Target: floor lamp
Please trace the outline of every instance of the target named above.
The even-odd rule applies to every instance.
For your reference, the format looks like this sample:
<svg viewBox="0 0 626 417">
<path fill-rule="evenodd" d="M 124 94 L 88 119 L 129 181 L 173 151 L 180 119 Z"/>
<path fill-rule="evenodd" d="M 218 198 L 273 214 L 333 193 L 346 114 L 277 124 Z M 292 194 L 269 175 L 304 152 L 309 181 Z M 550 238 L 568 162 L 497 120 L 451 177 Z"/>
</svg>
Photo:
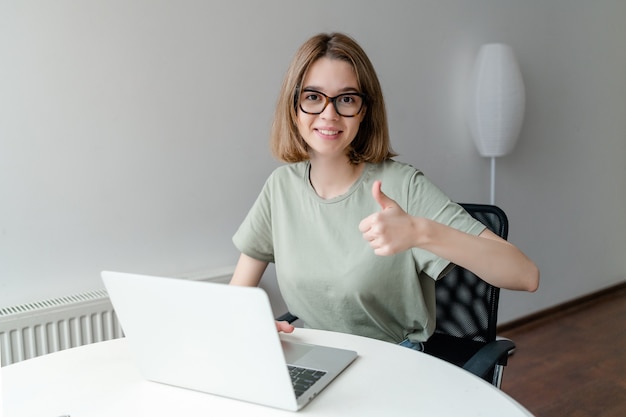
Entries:
<svg viewBox="0 0 626 417">
<path fill-rule="evenodd" d="M 520 70 L 511 47 L 502 43 L 484 44 L 478 52 L 474 66 L 470 88 L 468 118 L 469 129 L 480 154 L 491 159 L 490 203 L 495 205 L 495 158 L 506 155 L 512 151 L 518 138 L 524 117 L 525 97 L 524 85 Z"/>
</svg>

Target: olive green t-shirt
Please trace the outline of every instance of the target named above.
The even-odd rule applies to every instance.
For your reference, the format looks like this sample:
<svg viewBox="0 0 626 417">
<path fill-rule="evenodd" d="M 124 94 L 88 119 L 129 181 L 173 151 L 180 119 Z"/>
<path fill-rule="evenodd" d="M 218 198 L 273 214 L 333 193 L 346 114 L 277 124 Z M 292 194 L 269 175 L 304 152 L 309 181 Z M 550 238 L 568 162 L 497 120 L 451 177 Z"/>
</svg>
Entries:
<svg viewBox="0 0 626 417">
<path fill-rule="evenodd" d="M 450 262 L 427 251 L 415 248 L 392 256 L 377 256 L 357 228 L 362 219 L 381 209 L 371 192 L 375 180 L 382 180 L 382 191 L 411 215 L 425 217 L 474 235 L 480 234 L 486 228 L 448 198 L 419 171 L 410 165 L 391 160 L 378 164 L 366 164 L 361 176 L 344 195 L 326 200 L 317 195 L 309 181 L 310 163 L 302 162 L 283 166 L 276 169 L 267 180 L 259 196 L 233 238 L 233 242 L 241 252 L 255 259 L 275 263 L 277 279 L 281 293 L 290 312 L 302 319 L 307 327 L 360 335 L 397 343 L 407 338 L 413 341 L 425 341 L 435 328 L 435 303 L 434 282 L 448 270 Z"/>
</svg>

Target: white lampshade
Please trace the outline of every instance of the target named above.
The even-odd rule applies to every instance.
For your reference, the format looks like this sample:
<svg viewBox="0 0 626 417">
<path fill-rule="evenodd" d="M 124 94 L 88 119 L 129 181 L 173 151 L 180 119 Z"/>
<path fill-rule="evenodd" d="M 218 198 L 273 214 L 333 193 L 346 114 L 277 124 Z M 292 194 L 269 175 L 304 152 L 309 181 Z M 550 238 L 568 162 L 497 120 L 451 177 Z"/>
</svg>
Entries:
<svg viewBox="0 0 626 417">
<path fill-rule="evenodd" d="M 504 44 L 486 44 L 481 47 L 476 59 L 470 86 L 468 113 L 469 129 L 480 154 L 486 157 L 499 157 L 507 154 L 513 150 L 521 129 L 524 117 L 525 97 L 524 84 L 519 67 L 511 47 Z"/>
</svg>

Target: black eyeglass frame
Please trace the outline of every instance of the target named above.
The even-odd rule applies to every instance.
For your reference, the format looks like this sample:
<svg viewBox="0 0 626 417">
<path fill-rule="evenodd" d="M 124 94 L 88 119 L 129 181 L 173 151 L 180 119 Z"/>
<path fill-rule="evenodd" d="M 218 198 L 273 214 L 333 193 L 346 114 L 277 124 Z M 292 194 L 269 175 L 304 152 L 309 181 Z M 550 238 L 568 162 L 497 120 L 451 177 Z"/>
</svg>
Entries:
<svg viewBox="0 0 626 417">
<path fill-rule="evenodd" d="M 306 114 L 317 115 L 321 114 L 327 107 L 329 103 L 332 103 L 336 113 L 343 117 L 354 117 L 360 114 L 365 104 L 367 99 L 367 95 L 362 93 L 357 92 L 353 92 L 343 93 L 333 97 L 328 96 L 322 92 L 312 89 L 308 89 L 300 90 L 299 87 L 296 91 L 295 99 L 300 110 Z M 319 94 L 325 98 L 326 102 L 320 112 L 309 112 L 303 109 L 300 102 L 300 98 L 301 94 L 306 92 L 310 92 L 314 93 Z M 336 100 L 343 96 L 357 96 L 361 98 L 362 102 L 360 107 L 358 111 L 353 115 L 347 116 L 340 113 L 338 109 Z"/>
</svg>

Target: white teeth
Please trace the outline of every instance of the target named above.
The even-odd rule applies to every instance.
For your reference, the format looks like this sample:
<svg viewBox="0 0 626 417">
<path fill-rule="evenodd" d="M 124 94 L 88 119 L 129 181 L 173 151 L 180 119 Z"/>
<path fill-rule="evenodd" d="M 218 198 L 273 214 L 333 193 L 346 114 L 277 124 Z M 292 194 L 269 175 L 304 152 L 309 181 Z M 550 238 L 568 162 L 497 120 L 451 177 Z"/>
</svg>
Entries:
<svg viewBox="0 0 626 417">
<path fill-rule="evenodd" d="M 324 134 L 325 135 L 335 135 L 339 133 L 339 131 L 335 131 L 319 129 L 320 133 Z"/>
</svg>

